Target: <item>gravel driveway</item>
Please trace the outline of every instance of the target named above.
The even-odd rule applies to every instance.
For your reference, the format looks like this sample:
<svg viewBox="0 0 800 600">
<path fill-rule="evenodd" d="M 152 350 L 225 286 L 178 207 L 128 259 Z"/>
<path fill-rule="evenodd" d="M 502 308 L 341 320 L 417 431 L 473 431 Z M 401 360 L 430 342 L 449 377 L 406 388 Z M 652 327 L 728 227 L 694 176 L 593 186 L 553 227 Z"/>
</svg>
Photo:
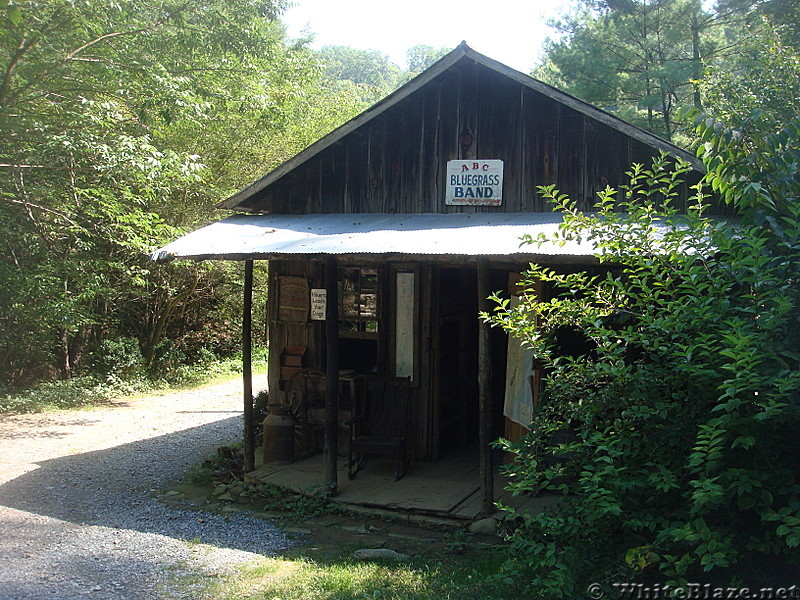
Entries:
<svg viewBox="0 0 800 600">
<path fill-rule="evenodd" d="M 0 423 L 0 600 L 69 600 L 73 599 L 122 600 L 197 598 L 197 581 L 263 554 L 271 554 L 290 545 L 284 536 L 268 522 L 235 513 L 225 515 L 171 509 L 152 497 L 154 491 L 183 476 L 187 469 L 215 452 L 216 448 L 241 438 L 241 382 L 236 380 L 199 389 L 137 399 L 115 401 L 112 406 L 94 410 L 4 417 Z M 255 388 L 266 385 L 264 379 L 256 378 Z"/>
</svg>

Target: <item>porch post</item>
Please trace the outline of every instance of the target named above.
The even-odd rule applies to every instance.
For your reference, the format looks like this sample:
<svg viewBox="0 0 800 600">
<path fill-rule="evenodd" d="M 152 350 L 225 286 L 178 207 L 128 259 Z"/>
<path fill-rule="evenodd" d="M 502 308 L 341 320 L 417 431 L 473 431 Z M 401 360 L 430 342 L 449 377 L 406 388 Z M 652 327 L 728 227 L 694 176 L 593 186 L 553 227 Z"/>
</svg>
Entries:
<svg viewBox="0 0 800 600">
<path fill-rule="evenodd" d="M 326 304 L 325 336 L 326 342 L 326 390 L 325 413 L 325 436 L 324 453 L 325 475 L 324 485 L 331 493 L 335 493 L 338 485 L 337 472 L 338 430 L 339 353 L 338 293 L 337 288 L 338 281 L 337 260 L 333 255 L 327 258 L 325 270 Z"/>
<path fill-rule="evenodd" d="M 253 260 L 245 260 L 242 326 L 242 361 L 244 416 L 244 452 L 245 458 L 244 471 L 248 472 L 255 469 L 255 431 L 253 397 L 252 362 L 252 303 L 253 281 Z"/>
<path fill-rule="evenodd" d="M 479 419 L 480 467 L 481 483 L 481 513 L 487 515 L 494 512 L 494 503 L 493 488 L 494 484 L 491 442 L 492 423 L 491 370 L 490 341 L 490 325 L 480 321 L 478 337 L 478 373 Z M 478 310 L 485 313 L 490 310 L 488 298 L 490 292 L 488 259 L 479 256 L 477 260 L 477 278 Z"/>
</svg>

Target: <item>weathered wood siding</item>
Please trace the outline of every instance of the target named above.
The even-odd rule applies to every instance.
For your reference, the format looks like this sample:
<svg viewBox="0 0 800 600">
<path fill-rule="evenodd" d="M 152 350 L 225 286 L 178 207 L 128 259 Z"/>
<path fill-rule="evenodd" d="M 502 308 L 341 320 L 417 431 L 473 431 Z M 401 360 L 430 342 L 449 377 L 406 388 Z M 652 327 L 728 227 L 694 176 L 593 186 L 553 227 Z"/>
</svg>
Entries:
<svg viewBox="0 0 800 600">
<path fill-rule="evenodd" d="M 281 367 L 280 361 L 282 350 L 287 346 L 302 346 L 307 348 L 305 356 L 305 366 L 324 370 L 324 321 L 308 321 L 304 323 L 288 323 L 280 320 L 278 306 L 279 299 L 278 284 L 278 277 L 287 275 L 307 278 L 310 288 L 324 288 L 324 263 L 317 261 L 302 261 L 276 260 L 270 262 L 269 290 L 267 294 L 269 322 L 269 346 L 268 367 L 269 379 L 268 384 L 271 396 L 270 402 L 279 403 L 284 401 L 280 389 Z"/>
<path fill-rule="evenodd" d="M 430 457 L 432 400 L 430 390 L 432 375 L 428 368 L 428 346 L 424 342 L 430 335 L 429 311 L 422 308 L 431 302 L 430 266 L 417 263 L 390 263 L 374 258 L 370 261 L 341 261 L 340 266 L 352 266 L 378 268 L 379 275 L 378 318 L 380 322 L 380 332 L 376 339 L 379 374 L 392 376 L 395 362 L 394 349 L 396 341 L 395 326 L 396 302 L 394 281 L 398 270 L 414 273 L 417 301 L 414 310 L 413 338 L 415 361 L 415 373 L 411 391 L 414 405 L 412 459 L 426 459 Z M 280 357 L 285 346 L 302 346 L 306 348 L 304 367 L 325 370 L 325 322 L 309 320 L 305 323 L 286 323 L 279 318 L 279 276 L 290 276 L 307 278 L 310 288 L 324 288 L 325 266 L 324 261 L 286 260 L 273 260 L 270 264 L 270 285 L 268 294 L 269 326 L 269 388 L 271 392 L 271 402 L 283 402 Z"/>
<path fill-rule="evenodd" d="M 358 128 L 266 188 L 263 195 L 251 199 L 245 206 L 258 211 L 293 214 L 314 213 L 349 213 L 504 212 L 551 211 L 537 192 L 537 186 L 554 184 L 588 210 L 600 190 L 623 183 L 632 161 L 647 162 L 658 152 L 639 141 L 492 70 L 470 62 L 465 68 L 450 70 Z M 502 207 L 445 206 L 443 197 L 446 161 L 472 158 L 504 160 L 504 197 Z"/>
</svg>

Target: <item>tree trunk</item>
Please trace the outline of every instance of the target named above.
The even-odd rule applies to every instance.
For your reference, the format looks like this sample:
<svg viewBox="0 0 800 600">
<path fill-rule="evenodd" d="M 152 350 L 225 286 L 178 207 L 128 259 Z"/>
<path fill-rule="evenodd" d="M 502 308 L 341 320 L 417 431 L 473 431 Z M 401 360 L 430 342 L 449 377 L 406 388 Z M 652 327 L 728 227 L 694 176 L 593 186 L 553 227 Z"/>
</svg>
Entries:
<svg viewBox="0 0 800 600">
<path fill-rule="evenodd" d="M 59 331 L 59 338 L 57 351 L 58 365 L 63 380 L 69 380 L 72 376 L 72 370 L 69 358 L 69 335 L 65 328 Z"/>
<path fill-rule="evenodd" d="M 699 33 L 700 27 L 696 10 L 692 14 L 691 35 L 692 33 L 692 48 L 694 68 L 694 78 L 692 82 L 694 106 L 700 110 L 702 107 L 702 103 L 699 84 L 699 80 L 701 72 L 700 41 L 700 35 Z"/>
<path fill-rule="evenodd" d="M 190 288 L 168 300 L 159 315 L 153 326 L 153 330 L 146 351 L 145 356 L 146 364 L 151 365 L 154 357 L 155 347 L 163 336 L 167 328 L 171 316 L 174 310 L 185 302 L 197 289 L 199 281 L 199 273 L 195 270 L 193 283 Z"/>
<path fill-rule="evenodd" d="M 68 359 L 70 368 L 72 373 L 79 370 L 81 360 L 85 349 L 89 331 L 89 327 L 83 327 L 71 339 L 68 346 Z"/>
</svg>

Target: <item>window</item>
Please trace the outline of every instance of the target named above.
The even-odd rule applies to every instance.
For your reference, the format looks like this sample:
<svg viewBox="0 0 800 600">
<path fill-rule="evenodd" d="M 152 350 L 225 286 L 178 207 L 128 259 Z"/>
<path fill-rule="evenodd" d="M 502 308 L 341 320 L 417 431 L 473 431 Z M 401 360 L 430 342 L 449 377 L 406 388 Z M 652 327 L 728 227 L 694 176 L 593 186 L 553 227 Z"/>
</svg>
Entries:
<svg viewBox="0 0 800 600">
<path fill-rule="evenodd" d="M 345 268 L 339 270 L 339 322 L 340 336 L 347 337 L 377 337 L 378 329 L 378 269 Z"/>
</svg>

